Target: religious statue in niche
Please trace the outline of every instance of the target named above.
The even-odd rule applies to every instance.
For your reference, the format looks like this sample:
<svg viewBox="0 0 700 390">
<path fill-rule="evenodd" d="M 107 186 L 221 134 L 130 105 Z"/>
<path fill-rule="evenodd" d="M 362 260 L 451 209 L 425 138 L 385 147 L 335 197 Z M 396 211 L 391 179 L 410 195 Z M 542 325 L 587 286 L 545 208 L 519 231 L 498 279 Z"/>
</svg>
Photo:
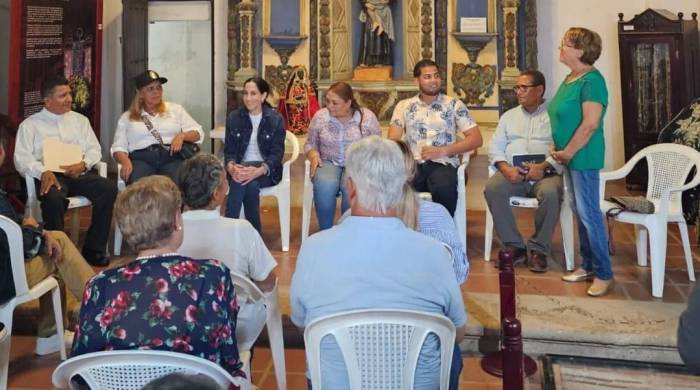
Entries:
<svg viewBox="0 0 700 390">
<path fill-rule="evenodd" d="M 393 47 L 395 40 L 392 12 L 390 6 L 391 0 L 360 0 L 362 7 L 358 18 L 362 24 L 358 57 L 358 66 L 355 70 L 353 80 L 390 80 L 393 60 Z"/>
<path fill-rule="evenodd" d="M 306 68 L 302 65 L 295 67 L 289 80 L 286 89 L 281 95 L 278 104 L 278 109 L 285 121 L 286 129 L 297 135 L 307 134 L 310 120 L 319 108 L 318 100 L 316 94 L 309 81 Z"/>
</svg>

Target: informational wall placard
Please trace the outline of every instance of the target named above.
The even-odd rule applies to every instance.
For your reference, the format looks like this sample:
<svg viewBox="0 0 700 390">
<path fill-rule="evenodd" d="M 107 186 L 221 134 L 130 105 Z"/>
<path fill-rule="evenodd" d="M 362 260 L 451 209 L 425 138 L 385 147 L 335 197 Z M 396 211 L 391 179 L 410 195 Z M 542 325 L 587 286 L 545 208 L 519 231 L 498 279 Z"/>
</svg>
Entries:
<svg viewBox="0 0 700 390">
<path fill-rule="evenodd" d="M 99 137 L 101 44 L 102 22 L 102 0 L 18 0 L 11 3 L 11 27 L 9 100 L 8 105 L 11 117 L 18 122 L 32 114 L 41 110 L 43 104 L 40 87 L 45 78 L 53 75 L 62 74 L 69 80 L 73 99 L 73 110 L 81 113 L 89 118 L 93 127 Z"/>
</svg>

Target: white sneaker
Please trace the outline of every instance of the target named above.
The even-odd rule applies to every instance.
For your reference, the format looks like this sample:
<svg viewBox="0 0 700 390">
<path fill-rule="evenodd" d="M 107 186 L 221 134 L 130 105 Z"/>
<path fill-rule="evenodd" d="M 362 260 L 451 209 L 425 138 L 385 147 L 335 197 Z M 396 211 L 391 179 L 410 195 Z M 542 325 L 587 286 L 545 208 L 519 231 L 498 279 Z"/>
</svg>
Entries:
<svg viewBox="0 0 700 390">
<path fill-rule="evenodd" d="M 55 334 L 51 336 L 43 338 L 37 338 L 35 353 L 41 356 L 59 352 L 60 348 L 59 334 Z M 68 331 L 64 331 L 63 340 L 67 352 L 69 352 L 72 347 L 73 340 L 74 336 L 74 332 Z"/>
</svg>

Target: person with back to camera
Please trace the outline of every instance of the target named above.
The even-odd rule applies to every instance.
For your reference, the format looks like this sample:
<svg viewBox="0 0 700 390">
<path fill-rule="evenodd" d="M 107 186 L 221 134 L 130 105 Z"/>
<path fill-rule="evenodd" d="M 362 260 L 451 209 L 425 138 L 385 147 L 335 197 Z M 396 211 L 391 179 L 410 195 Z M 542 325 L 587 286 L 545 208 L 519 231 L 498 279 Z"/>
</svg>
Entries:
<svg viewBox="0 0 700 390">
<path fill-rule="evenodd" d="M 181 254 L 195 258 L 207 258 L 218 259 L 232 270 L 249 278 L 264 293 L 272 291 L 277 279 L 274 270 L 277 264 L 258 233 L 248 221 L 223 217 L 218 210 L 223 203 L 229 188 L 222 161 L 214 155 L 202 153 L 184 162 L 178 171 L 177 182 L 182 195 L 185 208 L 182 217 L 186 234 L 178 250 Z M 267 311 L 263 302 L 251 303 L 239 300 L 239 306 L 236 335 L 239 350 L 250 350 L 265 324 Z"/>
<path fill-rule="evenodd" d="M 202 128 L 181 105 L 163 100 L 163 86 L 168 80 L 151 69 L 135 77 L 136 92 L 128 111 L 123 113 L 118 122 L 111 151 L 114 158 L 121 166 L 121 178 L 130 184 L 142 177 L 155 174 L 165 175 L 173 179 L 178 168 L 183 161 L 181 153 L 183 147 L 187 148 L 186 142 L 201 143 L 204 137 Z"/>
<path fill-rule="evenodd" d="M 195 260 L 177 253 L 184 235 L 181 211 L 181 197 L 179 189 L 171 179 L 160 175 L 151 175 L 136 181 L 119 194 L 115 207 L 115 217 L 127 243 L 138 252 L 136 259 L 122 266 L 104 271 L 93 277 L 85 288 L 80 313 L 78 330 L 75 336 L 72 351 L 73 356 L 99 351 L 114 350 L 149 349 L 186 353 L 207 359 L 220 365 L 235 377 L 243 376 L 235 336 L 237 303 L 229 268 L 217 260 Z"/>
<path fill-rule="evenodd" d="M 286 135 L 283 118 L 266 100 L 270 93 L 270 85 L 261 78 L 254 77 L 244 81 L 243 98 L 244 106 L 232 112 L 228 116 L 226 124 L 224 154 L 226 171 L 229 175 L 229 192 L 225 216 L 232 218 L 240 218 L 241 208 L 244 208 L 245 216 L 257 231 L 261 233 L 261 225 L 259 207 L 259 196 L 261 188 L 273 186 L 280 182 L 283 173 L 282 160 L 284 156 Z"/>
<path fill-rule="evenodd" d="M 350 206 L 345 182 L 346 178 L 345 167 L 345 153 L 350 144 L 357 140 L 370 135 L 381 135 L 380 124 L 372 111 L 359 105 L 354 97 L 352 87 L 344 82 L 336 82 L 330 86 L 325 96 L 326 106 L 315 114 L 310 124 L 308 137 L 304 149 L 310 164 L 310 173 L 313 183 L 314 204 L 319 225 L 319 230 L 325 230 L 332 226 L 335 218 L 337 193 L 341 192 L 341 214 L 345 212 Z"/>
</svg>

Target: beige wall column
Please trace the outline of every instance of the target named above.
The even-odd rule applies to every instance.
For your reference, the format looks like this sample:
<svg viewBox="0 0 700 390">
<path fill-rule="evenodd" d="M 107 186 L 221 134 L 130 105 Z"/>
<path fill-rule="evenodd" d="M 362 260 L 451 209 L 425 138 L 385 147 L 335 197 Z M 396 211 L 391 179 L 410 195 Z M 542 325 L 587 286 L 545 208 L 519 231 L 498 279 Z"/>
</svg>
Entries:
<svg viewBox="0 0 700 390">
<path fill-rule="evenodd" d="M 238 12 L 240 17 L 240 68 L 235 72 L 234 81 L 242 82 L 248 78 L 256 76 L 257 72 L 255 68 L 255 59 L 254 51 L 255 47 L 254 38 L 255 14 L 257 7 L 253 0 L 242 0 L 239 4 Z"/>
<path fill-rule="evenodd" d="M 517 33 L 517 14 L 520 0 L 503 0 L 503 9 L 504 52 L 505 66 L 502 71 L 501 82 L 515 81 L 519 75 L 518 62 Z"/>
</svg>

